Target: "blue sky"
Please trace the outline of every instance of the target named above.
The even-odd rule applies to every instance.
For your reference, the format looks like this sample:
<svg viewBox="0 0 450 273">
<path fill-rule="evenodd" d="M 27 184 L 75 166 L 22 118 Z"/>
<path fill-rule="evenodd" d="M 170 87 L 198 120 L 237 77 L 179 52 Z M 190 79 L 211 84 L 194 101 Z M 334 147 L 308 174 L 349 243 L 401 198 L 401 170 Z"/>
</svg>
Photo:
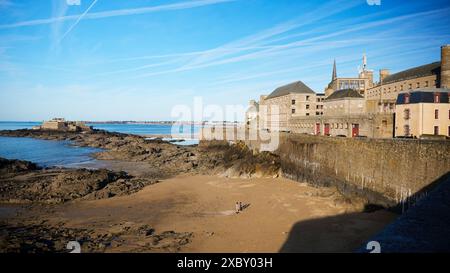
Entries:
<svg viewBox="0 0 450 273">
<path fill-rule="evenodd" d="M 44 120 L 57 116 L 77 120 L 171 120 L 171 108 L 178 104 L 193 105 L 193 96 L 201 96 L 205 104 L 230 105 L 247 105 L 249 99 L 259 98 L 259 94 L 268 94 L 278 86 L 300 79 L 317 92 L 322 92 L 330 79 L 333 59 L 337 60 L 338 76 L 356 76 L 363 52 L 367 55 L 369 68 L 375 70 L 375 76 L 379 68 L 389 68 L 392 72 L 440 60 L 440 45 L 450 43 L 450 5 L 448 0 L 413 0 L 405 1 L 381 0 L 381 5 L 368 5 L 366 0 L 316 1 L 280 0 L 136 0 L 132 1 L 114 0 L 80 0 L 80 5 L 68 5 L 66 0 L 0 0 L 0 120 Z"/>
</svg>

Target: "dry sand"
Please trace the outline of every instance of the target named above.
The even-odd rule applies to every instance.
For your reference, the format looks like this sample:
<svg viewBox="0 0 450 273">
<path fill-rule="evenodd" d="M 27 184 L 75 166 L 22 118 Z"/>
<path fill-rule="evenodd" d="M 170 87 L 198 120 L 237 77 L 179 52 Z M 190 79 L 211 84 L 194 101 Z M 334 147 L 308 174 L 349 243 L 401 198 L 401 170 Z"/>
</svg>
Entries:
<svg viewBox="0 0 450 273">
<path fill-rule="evenodd" d="M 77 201 L 54 207 L 51 211 L 43 215 L 39 215 L 39 219 L 46 219 L 51 223 L 63 222 L 70 227 L 86 227 L 98 229 L 106 228 L 125 222 L 140 224 L 147 224 L 160 232 L 171 230 L 178 232 L 193 232 L 192 241 L 181 248 L 181 252 L 348 252 L 352 251 L 394 219 L 396 215 L 383 210 L 371 213 L 353 212 L 349 206 L 344 204 L 335 204 L 334 196 L 320 197 L 329 194 L 330 190 L 317 189 L 307 185 L 282 178 L 266 179 L 230 179 L 211 176 L 179 176 L 147 187 L 132 195 L 92 201 Z M 113 252 L 129 251 L 139 246 L 139 242 L 130 241 L 129 243 L 106 249 Z M 236 200 L 250 205 L 240 214 L 234 213 Z"/>
</svg>

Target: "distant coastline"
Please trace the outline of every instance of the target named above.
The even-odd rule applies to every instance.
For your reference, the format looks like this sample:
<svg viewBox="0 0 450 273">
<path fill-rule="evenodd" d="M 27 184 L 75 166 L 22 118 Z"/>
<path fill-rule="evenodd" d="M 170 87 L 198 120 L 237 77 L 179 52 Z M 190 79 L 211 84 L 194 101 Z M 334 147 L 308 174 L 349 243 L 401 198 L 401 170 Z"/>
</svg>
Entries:
<svg viewBox="0 0 450 273">
<path fill-rule="evenodd" d="M 193 125 L 224 124 L 243 124 L 243 122 L 237 121 L 135 121 L 131 120 L 125 121 L 114 120 L 110 121 L 97 121 L 81 120 L 81 122 L 83 122 L 87 124 L 146 124 L 159 125 L 157 124 L 166 125 L 180 124 L 185 125 Z M 0 123 L 41 123 L 45 121 L 46 120 L 41 120 L 43 121 L 0 121 Z"/>
</svg>

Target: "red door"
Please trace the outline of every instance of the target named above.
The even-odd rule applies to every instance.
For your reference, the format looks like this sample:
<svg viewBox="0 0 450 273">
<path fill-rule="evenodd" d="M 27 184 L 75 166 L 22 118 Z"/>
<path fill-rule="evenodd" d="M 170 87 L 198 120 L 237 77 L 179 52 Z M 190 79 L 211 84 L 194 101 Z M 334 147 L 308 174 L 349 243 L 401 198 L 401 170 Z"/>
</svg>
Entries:
<svg viewBox="0 0 450 273">
<path fill-rule="evenodd" d="M 320 135 L 320 123 L 316 123 L 316 135 Z"/>
<path fill-rule="evenodd" d="M 352 124 L 352 137 L 355 137 L 359 136 L 359 124 Z"/>
<path fill-rule="evenodd" d="M 324 123 L 324 135 L 325 135 L 329 136 L 330 134 L 330 124 L 326 123 L 325 125 Z"/>
</svg>

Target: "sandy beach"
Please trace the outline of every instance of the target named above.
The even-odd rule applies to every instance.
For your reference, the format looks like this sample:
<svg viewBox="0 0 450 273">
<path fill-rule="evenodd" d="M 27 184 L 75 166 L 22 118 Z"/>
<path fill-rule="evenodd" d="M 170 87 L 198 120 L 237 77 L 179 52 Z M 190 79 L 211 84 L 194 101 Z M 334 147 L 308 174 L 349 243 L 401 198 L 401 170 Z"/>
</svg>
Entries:
<svg viewBox="0 0 450 273">
<path fill-rule="evenodd" d="M 14 220 L 36 219 L 51 225 L 63 222 L 67 228 L 93 228 L 98 232 L 102 231 L 111 232 L 111 227 L 149 224 L 156 232 L 173 231 L 180 233 L 193 233 L 189 243 L 179 248 L 181 252 L 350 252 L 361 246 L 363 242 L 378 232 L 397 216 L 384 210 L 369 213 L 357 212 L 350 206 L 336 202 L 334 194 L 328 190 L 314 188 L 307 185 L 282 178 L 272 179 L 268 178 L 254 179 L 231 179 L 212 176 L 189 176 L 183 175 L 147 187 L 132 195 L 92 201 L 76 201 L 53 207 L 45 212 L 40 207 L 38 217 L 35 210 L 22 210 Z M 104 252 L 120 252 L 135 251 L 146 244 L 141 237 L 130 236 L 124 243 L 107 247 Z M 246 209 L 237 215 L 234 211 L 234 205 L 237 200 L 249 205 Z M 158 249 L 146 250 L 152 252 L 171 251 L 171 249 Z"/>
</svg>

